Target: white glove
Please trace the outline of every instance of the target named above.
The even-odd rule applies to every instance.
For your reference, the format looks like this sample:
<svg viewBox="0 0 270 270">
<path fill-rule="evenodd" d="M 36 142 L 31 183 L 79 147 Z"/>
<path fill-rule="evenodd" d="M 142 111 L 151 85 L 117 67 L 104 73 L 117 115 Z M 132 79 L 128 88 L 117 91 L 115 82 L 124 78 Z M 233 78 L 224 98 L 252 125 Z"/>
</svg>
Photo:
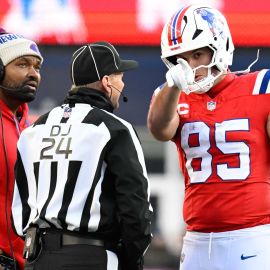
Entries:
<svg viewBox="0 0 270 270">
<path fill-rule="evenodd" d="M 184 59 L 179 58 L 177 61 L 178 64 L 172 67 L 167 71 L 166 75 L 166 79 L 169 87 L 171 87 L 175 86 L 180 89 L 183 90 L 188 89 L 188 85 L 194 83 L 194 74 L 191 67 L 189 65 Z"/>
</svg>

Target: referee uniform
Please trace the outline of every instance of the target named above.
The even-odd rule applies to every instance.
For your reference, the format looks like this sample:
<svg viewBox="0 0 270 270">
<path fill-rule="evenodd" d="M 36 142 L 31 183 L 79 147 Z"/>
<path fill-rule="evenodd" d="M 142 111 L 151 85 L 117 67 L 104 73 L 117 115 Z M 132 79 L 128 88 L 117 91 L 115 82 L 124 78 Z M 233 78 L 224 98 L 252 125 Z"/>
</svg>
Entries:
<svg viewBox="0 0 270 270">
<path fill-rule="evenodd" d="M 152 208 L 149 201 L 150 193 L 143 152 L 138 138 L 131 124 L 113 114 L 114 105 L 106 93 L 98 90 L 80 86 L 74 91 L 70 91 L 63 105 L 55 108 L 38 119 L 36 123 L 22 132 L 17 148 L 18 157 L 15 170 L 16 179 L 12 207 L 12 215 L 14 228 L 19 235 L 23 236 L 34 228 L 37 228 L 37 254 L 25 253 L 26 261 L 25 269 L 88 269 L 135 270 L 143 268 L 143 256 L 151 240 L 151 225 Z M 94 82 L 103 77 L 103 75 L 126 71 L 135 67 L 137 62 L 129 60 L 121 60 L 115 48 L 109 43 L 99 42 L 84 46 L 73 54 L 71 68 L 72 79 L 75 86 Z M 26 249 L 33 241 L 33 235 L 25 240 Z"/>
</svg>

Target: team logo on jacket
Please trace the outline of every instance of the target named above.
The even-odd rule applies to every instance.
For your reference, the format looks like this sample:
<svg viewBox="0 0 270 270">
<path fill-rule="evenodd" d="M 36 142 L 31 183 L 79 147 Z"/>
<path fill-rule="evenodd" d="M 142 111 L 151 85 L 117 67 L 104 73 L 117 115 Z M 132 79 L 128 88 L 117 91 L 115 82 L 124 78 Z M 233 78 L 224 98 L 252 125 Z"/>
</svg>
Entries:
<svg viewBox="0 0 270 270">
<path fill-rule="evenodd" d="M 207 109 L 211 111 L 215 110 L 216 108 L 216 102 L 214 101 L 211 101 L 207 102 Z"/>
<path fill-rule="evenodd" d="M 65 107 L 64 109 L 63 118 L 69 118 L 71 116 L 72 108 L 68 107 Z"/>
</svg>

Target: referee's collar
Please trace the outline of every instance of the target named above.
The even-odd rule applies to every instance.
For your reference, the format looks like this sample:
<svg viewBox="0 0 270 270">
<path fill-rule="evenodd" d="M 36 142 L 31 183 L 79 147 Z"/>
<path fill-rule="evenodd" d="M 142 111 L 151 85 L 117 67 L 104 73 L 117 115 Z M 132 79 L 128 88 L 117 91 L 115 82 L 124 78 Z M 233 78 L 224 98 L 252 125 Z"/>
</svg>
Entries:
<svg viewBox="0 0 270 270">
<path fill-rule="evenodd" d="M 80 103 L 84 103 L 89 104 L 96 107 L 100 109 L 103 109 L 110 112 L 113 112 L 113 106 L 110 100 L 105 94 L 100 91 L 90 88 L 84 87 L 80 87 L 76 93 L 69 92 L 69 93 L 65 100 L 65 103 L 73 104 Z"/>
</svg>

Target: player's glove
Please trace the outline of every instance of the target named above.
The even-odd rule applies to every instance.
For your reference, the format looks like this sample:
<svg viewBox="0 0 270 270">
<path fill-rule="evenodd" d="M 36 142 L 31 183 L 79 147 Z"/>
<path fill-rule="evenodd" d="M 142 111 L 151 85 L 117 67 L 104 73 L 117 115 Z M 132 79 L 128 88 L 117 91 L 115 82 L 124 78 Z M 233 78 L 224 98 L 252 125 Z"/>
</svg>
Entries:
<svg viewBox="0 0 270 270">
<path fill-rule="evenodd" d="M 188 85 L 193 83 L 194 81 L 194 74 L 191 67 L 189 65 L 184 59 L 179 58 L 177 61 L 178 64 L 172 67 L 167 71 L 166 76 L 167 83 L 169 87 L 171 87 L 175 86 L 180 89 L 183 90 L 188 89 Z"/>
</svg>

